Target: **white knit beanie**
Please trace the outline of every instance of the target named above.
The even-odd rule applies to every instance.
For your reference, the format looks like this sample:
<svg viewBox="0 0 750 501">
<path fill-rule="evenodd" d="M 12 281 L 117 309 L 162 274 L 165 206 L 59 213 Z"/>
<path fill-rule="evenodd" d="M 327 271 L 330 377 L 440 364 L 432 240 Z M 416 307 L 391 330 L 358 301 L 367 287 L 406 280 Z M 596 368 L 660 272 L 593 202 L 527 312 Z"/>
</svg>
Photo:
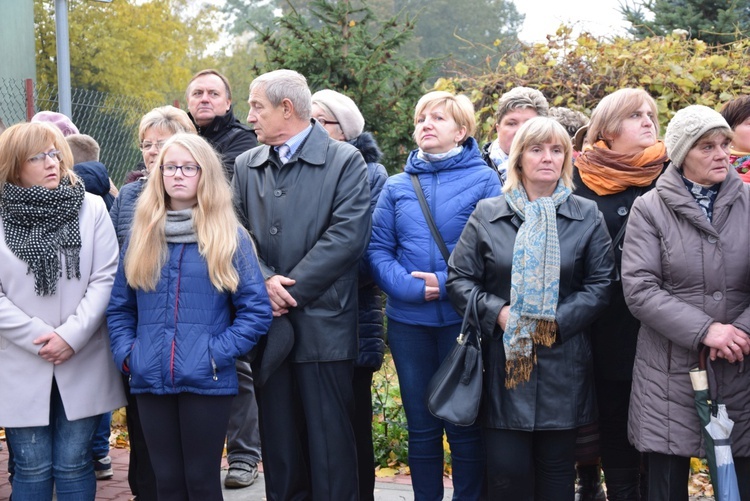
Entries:
<svg viewBox="0 0 750 501">
<path fill-rule="evenodd" d="M 695 143 L 699 139 L 707 132 L 716 128 L 723 128 L 729 131 L 731 128 L 721 114 L 708 107 L 700 105 L 692 105 L 678 111 L 668 124 L 664 140 L 669 158 L 677 167 L 681 167 L 686 156 Z"/>
<path fill-rule="evenodd" d="M 319 91 L 312 95 L 312 103 L 320 105 L 332 114 L 336 121 L 338 121 L 346 140 L 351 140 L 361 135 L 364 129 L 365 120 L 358 108 L 352 99 L 338 92 L 327 89 Z"/>
</svg>

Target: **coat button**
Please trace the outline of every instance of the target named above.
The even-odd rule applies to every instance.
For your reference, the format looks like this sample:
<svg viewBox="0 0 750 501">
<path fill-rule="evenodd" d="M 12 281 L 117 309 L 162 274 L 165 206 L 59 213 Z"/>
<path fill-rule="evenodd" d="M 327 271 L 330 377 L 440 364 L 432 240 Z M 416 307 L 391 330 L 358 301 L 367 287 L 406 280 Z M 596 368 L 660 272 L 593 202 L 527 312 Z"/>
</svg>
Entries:
<svg viewBox="0 0 750 501">
<path fill-rule="evenodd" d="M 274 191 L 274 195 L 277 197 L 283 196 L 282 195 L 282 190 L 278 189 Z"/>
<path fill-rule="evenodd" d="M 622 206 L 617 209 L 617 214 L 622 217 L 626 216 L 628 213 L 628 208 L 624 206 Z"/>
<path fill-rule="evenodd" d="M 714 300 L 718 301 L 722 300 L 723 296 L 722 292 L 718 291 L 717 291 L 712 294 Z"/>
<path fill-rule="evenodd" d="M 271 271 L 275 273 L 276 272 L 276 268 L 273 266 L 271 266 L 269 267 Z"/>
<path fill-rule="evenodd" d="M 707 239 L 709 243 L 714 244 L 718 241 L 717 237 L 710 235 Z"/>
<path fill-rule="evenodd" d="M 278 228 L 274 226 L 275 227 L 271 227 L 270 230 L 269 229 L 271 235 L 276 235 L 278 232 Z"/>
</svg>

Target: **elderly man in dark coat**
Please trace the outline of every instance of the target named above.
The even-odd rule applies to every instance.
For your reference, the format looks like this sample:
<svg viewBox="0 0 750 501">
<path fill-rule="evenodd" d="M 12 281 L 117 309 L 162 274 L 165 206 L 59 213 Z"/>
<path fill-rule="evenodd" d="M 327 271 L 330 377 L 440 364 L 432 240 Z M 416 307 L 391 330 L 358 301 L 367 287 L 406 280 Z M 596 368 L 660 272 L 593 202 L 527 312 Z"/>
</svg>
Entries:
<svg viewBox="0 0 750 501">
<path fill-rule="evenodd" d="M 367 247 L 370 233 L 370 198 L 366 164 L 358 150 L 351 145 L 331 139 L 325 129 L 311 118 L 311 95 L 304 76 L 289 70 L 278 70 L 257 77 L 250 86 L 249 120 L 263 145 L 238 157 L 233 182 L 238 210 L 255 239 L 276 321 L 287 322 L 295 340 L 290 351 L 271 374 L 258 374 L 265 384 L 257 390 L 264 455 L 266 490 L 269 500 L 313 499 L 350 500 L 358 498 L 356 447 L 351 421 L 353 360 L 357 357 L 357 286 L 358 262 Z M 267 341 L 270 348 L 275 333 L 273 326 Z"/>
</svg>

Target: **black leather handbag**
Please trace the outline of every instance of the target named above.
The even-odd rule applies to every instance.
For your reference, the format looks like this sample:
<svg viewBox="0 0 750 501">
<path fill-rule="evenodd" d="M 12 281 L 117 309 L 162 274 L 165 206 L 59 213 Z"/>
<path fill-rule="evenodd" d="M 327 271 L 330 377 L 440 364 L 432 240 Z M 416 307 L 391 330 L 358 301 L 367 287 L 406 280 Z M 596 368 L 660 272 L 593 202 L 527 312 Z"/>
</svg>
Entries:
<svg viewBox="0 0 750 501">
<path fill-rule="evenodd" d="M 476 299 L 480 287 L 475 287 L 470 294 L 457 343 L 442 363 L 428 385 L 426 394 L 428 410 L 436 417 L 460 426 L 471 426 L 477 419 L 482 390 L 483 366 L 478 314 L 476 307 Z M 435 223 L 416 174 L 411 174 L 410 178 L 422 211 L 431 233 L 446 263 L 450 256 L 448 249 Z M 473 316 L 474 326 L 470 325 L 469 320 Z"/>
<path fill-rule="evenodd" d="M 443 361 L 427 387 L 427 407 L 434 416 L 459 426 L 468 426 L 474 424 L 478 415 L 482 392 L 483 367 L 481 341 L 476 303 L 479 287 L 475 287 L 470 294 L 457 343 L 449 354 Z M 468 320 L 473 317 L 474 326 Z"/>
</svg>

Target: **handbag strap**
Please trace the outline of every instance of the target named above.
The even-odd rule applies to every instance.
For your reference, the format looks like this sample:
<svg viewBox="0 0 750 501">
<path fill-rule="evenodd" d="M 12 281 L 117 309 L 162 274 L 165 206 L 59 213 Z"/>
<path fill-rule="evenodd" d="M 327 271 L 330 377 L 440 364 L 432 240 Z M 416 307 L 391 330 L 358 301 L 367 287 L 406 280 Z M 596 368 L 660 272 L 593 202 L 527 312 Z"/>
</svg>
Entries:
<svg viewBox="0 0 750 501">
<path fill-rule="evenodd" d="M 446 263 L 447 263 L 450 256 L 450 253 L 438 229 L 430 211 L 417 175 L 412 173 L 410 175 L 411 181 L 417 196 L 420 206 L 433 238 L 435 241 Z"/>
<path fill-rule="evenodd" d="M 477 304 L 477 298 L 481 288 L 477 285 L 471 290 L 465 310 L 460 332 L 459 342 L 466 342 L 473 331 L 477 338 L 477 346 L 481 351 L 481 346 L 480 325 Z M 470 319 L 473 317 L 475 329 L 470 329 Z"/>
<path fill-rule="evenodd" d="M 623 224 L 616 235 L 612 243 L 612 245 L 613 249 L 617 247 L 624 237 L 624 236 L 626 229 L 629 216 L 629 214 L 628 214 L 623 222 Z"/>
</svg>

